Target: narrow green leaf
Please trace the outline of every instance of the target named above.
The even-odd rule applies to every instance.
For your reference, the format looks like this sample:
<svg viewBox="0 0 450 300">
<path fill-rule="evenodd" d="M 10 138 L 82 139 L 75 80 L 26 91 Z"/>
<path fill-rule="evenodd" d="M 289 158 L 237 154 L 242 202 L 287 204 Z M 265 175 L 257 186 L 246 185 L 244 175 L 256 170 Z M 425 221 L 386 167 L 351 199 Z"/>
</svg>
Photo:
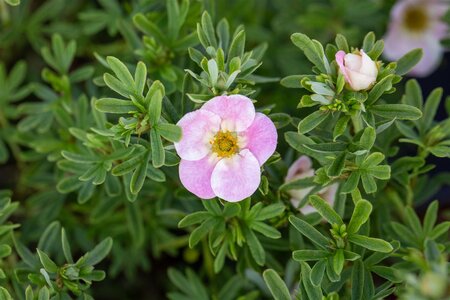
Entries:
<svg viewBox="0 0 450 300">
<path fill-rule="evenodd" d="M 291 297 L 288 289 L 286 285 L 282 279 L 280 277 L 273 269 L 268 269 L 263 272 L 263 276 L 264 280 L 268 287 L 271 293 L 275 300 L 291 300 Z"/>
<path fill-rule="evenodd" d="M 317 195 L 313 195 L 309 197 L 309 201 L 312 206 L 317 209 L 317 210 L 321 216 L 331 224 L 338 224 L 339 226 L 343 225 L 343 222 L 341 218 L 334 210 L 327 201 L 326 201 L 319 196 Z"/>
<path fill-rule="evenodd" d="M 323 278 L 327 263 L 327 261 L 325 260 L 319 260 L 314 266 L 311 271 L 310 276 L 311 283 L 315 286 L 320 286 Z"/>
<path fill-rule="evenodd" d="M 107 62 L 110 67 L 120 81 L 129 87 L 133 87 L 134 89 L 135 85 L 134 80 L 131 74 L 125 64 L 115 57 L 109 55 L 106 59 Z"/>
<path fill-rule="evenodd" d="M 178 223 L 178 227 L 181 228 L 187 227 L 193 225 L 203 222 L 204 220 L 210 216 L 210 213 L 205 211 L 196 211 L 198 212 L 194 212 L 186 216 Z"/>
<path fill-rule="evenodd" d="M 66 232 L 64 228 L 62 228 L 61 231 L 61 238 L 62 248 L 64 256 L 68 263 L 73 263 L 73 257 L 72 257 L 70 245 L 67 237 Z"/>
<path fill-rule="evenodd" d="M 373 251 L 382 252 L 390 252 L 394 249 L 393 248 L 391 244 L 383 240 L 355 234 L 349 234 L 349 241 L 355 244 L 363 247 Z"/>
<path fill-rule="evenodd" d="M 423 225 L 424 234 L 427 235 L 431 232 L 435 224 L 437 219 L 437 215 L 439 204 L 438 200 L 434 200 L 428 207 L 424 218 Z"/>
<path fill-rule="evenodd" d="M 364 274 L 364 266 L 361 260 L 356 260 L 352 268 L 351 283 L 351 299 L 354 300 L 361 300 L 362 298 L 364 286 L 364 279 L 365 281 Z"/>
<path fill-rule="evenodd" d="M 38 249 L 37 248 L 37 252 L 41 263 L 47 272 L 52 273 L 56 273 L 58 269 L 58 266 L 51 260 L 47 254 Z"/>
<path fill-rule="evenodd" d="M 322 250 L 297 250 L 292 253 L 292 255 L 293 259 L 297 261 L 308 261 L 321 260 L 325 258 L 328 258 L 331 254 L 330 252 Z"/>
<path fill-rule="evenodd" d="M 330 244 L 329 240 L 324 236 L 316 229 L 308 223 L 294 216 L 290 216 L 289 219 L 290 223 L 301 233 L 309 239 L 315 244 L 319 247 L 325 250 L 326 250 L 328 245 Z"/>
<path fill-rule="evenodd" d="M 374 105 L 369 108 L 370 112 L 371 112 L 384 118 L 391 119 L 395 118 L 399 120 L 416 120 L 422 117 L 422 112 L 417 108 L 409 105 L 403 104 L 381 104 L 379 105 Z"/>
<path fill-rule="evenodd" d="M 298 126 L 298 131 L 300 134 L 304 134 L 311 131 L 312 130 L 321 124 L 330 115 L 326 112 L 325 112 L 318 110 L 301 120 Z"/>
<path fill-rule="evenodd" d="M 162 137 L 171 142 L 179 142 L 182 136 L 182 132 L 181 127 L 178 126 L 173 124 L 165 123 L 159 123 L 157 127 L 158 131 Z"/>
<path fill-rule="evenodd" d="M 356 204 L 346 231 L 349 233 L 357 233 L 362 225 L 366 223 L 369 218 L 372 211 L 372 206 L 370 202 L 366 200 L 363 199 L 356 202 Z"/>
<path fill-rule="evenodd" d="M 98 111 L 107 113 L 120 114 L 125 114 L 138 111 L 137 107 L 134 105 L 132 101 L 116 99 L 114 98 L 102 98 L 95 101 L 95 107 Z"/>
<path fill-rule="evenodd" d="M 397 61 L 397 66 L 396 73 L 401 76 L 407 74 L 422 58 L 423 54 L 423 50 L 421 49 L 414 49 L 409 52 Z"/>
<path fill-rule="evenodd" d="M 155 168 L 158 168 L 164 165 L 165 157 L 165 153 L 161 138 L 161 137 L 157 131 L 157 130 L 154 129 L 150 131 L 150 137 L 152 156 L 152 163 Z"/>
<path fill-rule="evenodd" d="M 86 266 L 92 266 L 97 264 L 105 258 L 109 253 L 112 247 L 113 243 L 113 242 L 112 238 L 108 237 L 101 242 L 97 245 L 90 251 L 86 254 L 84 264 Z"/>
</svg>

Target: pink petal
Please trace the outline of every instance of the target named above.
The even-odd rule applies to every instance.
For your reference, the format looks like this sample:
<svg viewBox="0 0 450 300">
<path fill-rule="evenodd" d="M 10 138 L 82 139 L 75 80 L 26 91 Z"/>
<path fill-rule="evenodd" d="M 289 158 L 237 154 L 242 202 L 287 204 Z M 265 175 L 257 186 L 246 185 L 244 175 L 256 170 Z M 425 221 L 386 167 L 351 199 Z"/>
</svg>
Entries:
<svg viewBox="0 0 450 300">
<path fill-rule="evenodd" d="M 189 160 L 198 160 L 204 158 L 211 150 L 210 142 L 216 132 L 220 131 L 220 125 L 221 121 L 220 117 L 210 111 L 202 110 L 196 110 L 198 111 L 191 112 L 187 114 L 176 124 L 182 128 L 182 139 L 177 143 L 173 143 L 178 154 L 182 159 Z"/>
<path fill-rule="evenodd" d="M 408 52 L 419 47 L 423 49 L 423 55 L 422 59 L 413 69 L 409 74 L 418 77 L 425 77 L 432 73 L 439 65 L 442 59 L 444 49 L 441 45 L 439 39 L 428 32 L 418 35 L 412 34 L 406 30 L 402 30 L 399 26 L 392 26 L 385 38 L 385 43 L 384 56 L 390 60 L 396 61 Z"/>
<path fill-rule="evenodd" d="M 409 74 L 415 76 L 420 77 L 424 77 L 430 74 L 439 67 L 443 57 L 444 50 L 439 40 L 435 39 L 431 37 L 427 36 L 424 40 L 422 46 L 423 52 L 423 56 L 421 60 L 410 72 Z"/>
<path fill-rule="evenodd" d="M 295 179 L 299 176 L 308 172 L 311 170 L 313 171 L 312 168 L 312 163 L 311 159 L 307 156 L 301 156 L 289 167 L 287 175 L 285 179 L 286 182 L 291 181 Z M 314 172 L 311 173 L 313 174 L 309 176 L 313 176 Z M 305 177 L 300 177 L 303 178 Z"/>
<path fill-rule="evenodd" d="M 179 165 L 179 176 L 182 183 L 185 188 L 192 193 L 199 197 L 203 199 L 210 199 L 215 197 L 215 193 L 213 191 L 211 187 L 211 175 L 218 160 L 211 156 L 208 156 L 200 160 L 194 161 L 190 161 L 182 159 Z"/>
<path fill-rule="evenodd" d="M 245 149 L 240 152 L 240 153 L 229 158 L 225 158 L 219 161 L 213 171 L 211 179 L 211 185 L 214 192 L 218 197 L 230 202 L 237 202 L 251 196 L 257 189 L 260 183 L 261 178 L 261 174 L 259 162 L 249 150 Z"/>
<path fill-rule="evenodd" d="M 344 58 L 344 64 L 346 69 L 348 70 L 359 71 L 361 68 L 362 63 L 362 59 L 361 55 L 354 54 L 352 53 L 348 53 L 350 54 L 346 54 Z"/>
<path fill-rule="evenodd" d="M 369 76 L 373 78 L 374 77 L 376 78 L 378 74 L 378 69 L 376 64 L 361 48 L 360 52 L 361 56 L 361 67 L 359 70 L 359 72 Z"/>
<path fill-rule="evenodd" d="M 201 110 L 206 110 L 214 113 L 221 117 L 222 121 L 221 128 L 224 131 L 240 132 L 246 130 L 252 123 L 255 117 L 255 109 L 251 100 L 245 96 L 239 95 L 231 95 L 229 96 L 221 96 L 215 97 L 204 104 Z"/>
<path fill-rule="evenodd" d="M 258 160 L 261 165 L 265 164 L 264 163 L 275 151 L 277 143 L 277 131 L 273 122 L 265 115 L 261 113 L 256 113 L 254 121 L 251 125 L 241 136 L 244 140 L 244 144 L 243 148 L 249 149 L 252 153 Z"/>
<path fill-rule="evenodd" d="M 350 83 L 350 79 L 347 73 L 346 66 L 345 68 L 344 61 L 346 54 L 344 51 L 341 50 L 336 53 L 335 58 L 341 72 L 344 76 L 346 80 L 346 82 Z"/>
</svg>

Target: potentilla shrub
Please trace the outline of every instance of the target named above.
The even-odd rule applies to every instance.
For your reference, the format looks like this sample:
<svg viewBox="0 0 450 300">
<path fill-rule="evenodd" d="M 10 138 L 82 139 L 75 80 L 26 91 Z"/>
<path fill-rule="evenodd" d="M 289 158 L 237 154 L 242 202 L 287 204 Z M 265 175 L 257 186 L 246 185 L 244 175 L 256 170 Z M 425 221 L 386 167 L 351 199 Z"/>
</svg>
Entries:
<svg viewBox="0 0 450 300">
<path fill-rule="evenodd" d="M 17 169 L 19 175 L 8 180 L 9 190 L 0 190 L 0 299 L 158 299 L 164 296 L 172 300 L 293 299 L 449 299 L 448 253 L 450 224 L 433 196 L 450 178 L 449 173 L 435 174 L 429 157 L 450 158 L 450 118 L 434 120 L 444 92 L 436 87 L 424 101 L 419 82 L 402 78 L 422 60 L 422 49 L 413 49 L 393 63 L 381 59 L 385 43 L 371 32 L 358 44 L 350 45 L 345 36 L 338 33 L 334 42 L 324 45 L 302 33 L 291 34 L 292 47 L 306 58 L 310 73 L 284 77 L 277 86 L 281 74 L 257 75 L 268 44 L 247 48 L 245 28 L 233 28 L 225 18 L 214 22 L 204 2 L 167 0 L 122 4 L 115 1 L 99 1 L 101 8 L 87 7 L 79 13 L 80 26 L 73 25 L 73 40 L 54 33 L 49 44 L 31 33 L 30 43 L 39 49 L 42 80 L 29 80 L 30 69 L 40 68 L 21 61 L 0 67 L 0 161 Z M 56 16 L 61 1 L 48 1 L 30 16 L 48 11 Z M 297 110 L 276 110 L 281 102 L 298 103 Z M 80 51 L 94 56 L 97 62 L 83 63 Z M 30 5 L 25 3 L 16 14 L 25 16 Z M 269 83 L 279 92 L 265 92 L 264 84 Z M 102 31 L 108 32 L 109 38 L 94 40 Z M 119 32 L 127 44 L 113 42 Z M 6 181 L 9 175 L 2 167 L 1 179 Z M 0 8 L 9 13 L 9 7 L 0 0 Z M 450 98 L 443 105 L 450 116 Z M 46 20 L 37 18 L 27 28 Z"/>
</svg>

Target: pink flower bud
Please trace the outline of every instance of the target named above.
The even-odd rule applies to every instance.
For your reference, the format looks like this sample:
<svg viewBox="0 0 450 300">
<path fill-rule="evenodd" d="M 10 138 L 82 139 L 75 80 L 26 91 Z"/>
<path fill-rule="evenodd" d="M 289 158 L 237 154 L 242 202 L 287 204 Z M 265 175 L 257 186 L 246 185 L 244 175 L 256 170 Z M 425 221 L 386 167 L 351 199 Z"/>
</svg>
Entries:
<svg viewBox="0 0 450 300">
<path fill-rule="evenodd" d="M 357 91 L 366 90 L 373 86 L 376 80 L 378 73 L 378 68 L 376 63 L 362 50 L 359 51 L 359 54 L 350 53 L 346 54 L 343 50 L 336 52 L 336 61 L 339 66 L 339 72 L 344 75 L 346 81 L 352 90 Z"/>
</svg>

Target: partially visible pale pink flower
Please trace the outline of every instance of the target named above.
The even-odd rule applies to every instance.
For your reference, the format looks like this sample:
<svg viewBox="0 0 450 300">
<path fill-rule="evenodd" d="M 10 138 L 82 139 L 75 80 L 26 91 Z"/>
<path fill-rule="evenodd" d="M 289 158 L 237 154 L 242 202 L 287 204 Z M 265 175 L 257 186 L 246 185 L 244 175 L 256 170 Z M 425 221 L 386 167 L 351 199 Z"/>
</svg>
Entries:
<svg viewBox="0 0 450 300">
<path fill-rule="evenodd" d="M 298 159 L 289 167 L 285 182 L 291 182 L 291 181 L 305 178 L 314 176 L 315 171 L 312 167 L 312 162 L 310 158 L 306 156 L 302 156 Z M 307 188 L 294 190 L 290 190 L 289 193 L 291 197 L 290 201 L 293 206 L 297 208 L 300 203 L 311 191 L 314 187 L 309 187 Z M 320 196 L 332 206 L 334 205 L 335 198 L 338 186 L 338 184 L 336 183 L 331 185 L 324 188 L 317 193 Z M 308 214 L 313 212 L 317 212 L 315 208 L 308 204 L 298 209 L 304 214 Z"/>
<path fill-rule="evenodd" d="M 391 11 L 391 18 L 387 34 L 384 36 L 385 44 L 384 55 L 391 60 L 397 60 L 410 51 L 417 48 L 423 48 L 423 59 L 411 70 L 410 75 L 421 77 L 427 76 L 437 68 L 442 60 L 444 49 L 440 42 L 444 38 L 448 37 L 448 25 L 444 22 L 441 19 L 449 9 L 449 3 L 439 0 L 401 0 L 396 3 Z"/>
<path fill-rule="evenodd" d="M 264 114 L 255 112 L 254 105 L 250 99 L 241 95 L 233 95 L 229 96 L 218 96 L 205 103 L 201 109 L 188 113 L 176 124 L 181 127 L 183 135 L 181 141 L 175 144 L 175 148 L 181 159 L 179 170 L 180 179 L 185 188 L 200 198 L 207 199 L 219 197 L 227 201 L 234 202 L 240 201 L 252 195 L 259 186 L 261 178 L 261 167 L 264 163 L 275 151 L 277 142 L 277 131 L 272 121 Z"/>
<path fill-rule="evenodd" d="M 376 63 L 362 50 L 359 51 L 359 53 L 350 53 L 346 54 L 343 50 L 336 52 L 335 58 L 337 63 L 339 67 L 339 72 L 343 74 L 345 78 L 345 80 L 352 90 L 357 91 L 366 90 L 373 86 L 377 78 L 378 72 L 378 68 Z"/>
</svg>

